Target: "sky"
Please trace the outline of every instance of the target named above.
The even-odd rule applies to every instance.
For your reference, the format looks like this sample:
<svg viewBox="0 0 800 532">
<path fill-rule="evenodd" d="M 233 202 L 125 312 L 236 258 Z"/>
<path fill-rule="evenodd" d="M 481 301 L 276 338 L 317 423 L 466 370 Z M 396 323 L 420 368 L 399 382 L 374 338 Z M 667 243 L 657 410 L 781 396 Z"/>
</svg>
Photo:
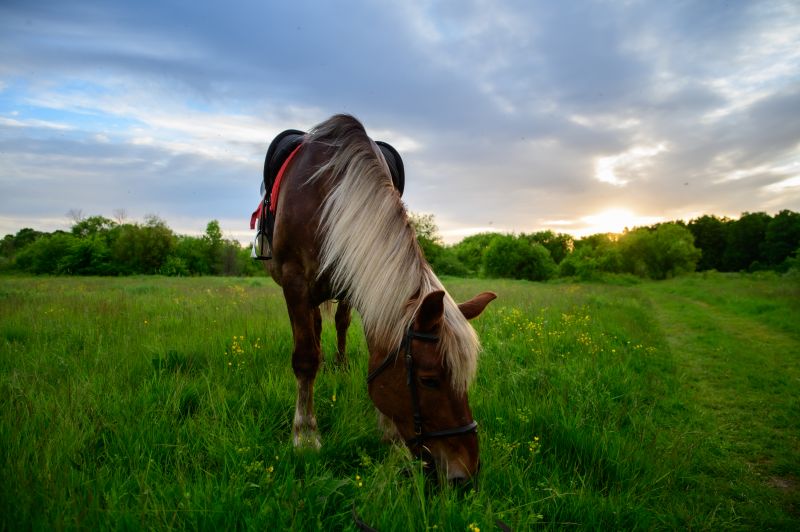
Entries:
<svg viewBox="0 0 800 532">
<path fill-rule="evenodd" d="M 742 212 L 800 210 L 800 4 L 796 1 L 613 1 L 579 2 L 525 1 L 302 1 L 154 1 L 0 1 L 0 236 L 27 227 L 48 231 L 70 228 L 69 212 L 139 221 L 151 213 L 160 216 L 179 234 L 201 234 L 209 220 L 218 219 L 226 237 L 249 240 L 249 215 L 258 202 L 263 158 L 271 138 L 286 128 L 307 130 L 335 113 L 350 113 L 362 121 L 371 137 L 395 145 L 407 168 L 404 201 L 412 212 L 433 214 L 446 243 L 480 231 L 529 232 L 548 229 L 577 236 L 708 214 L 736 217 Z"/>
</svg>

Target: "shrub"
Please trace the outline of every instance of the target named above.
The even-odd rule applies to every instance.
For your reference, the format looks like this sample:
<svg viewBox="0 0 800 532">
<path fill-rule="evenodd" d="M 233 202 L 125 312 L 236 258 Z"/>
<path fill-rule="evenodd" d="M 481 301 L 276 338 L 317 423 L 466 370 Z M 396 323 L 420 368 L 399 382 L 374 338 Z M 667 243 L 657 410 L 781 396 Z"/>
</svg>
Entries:
<svg viewBox="0 0 800 532">
<path fill-rule="evenodd" d="M 644 277 L 655 279 L 664 279 L 682 273 L 693 272 L 702 253 L 693 244 L 694 238 L 691 232 L 685 226 L 674 223 L 666 223 L 650 228 L 638 228 L 623 235 L 619 242 L 624 271 Z"/>
<path fill-rule="evenodd" d="M 500 235 L 493 239 L 486 250 L 483 257 L 484 270 L 487 275 L 497 277 L 506 277 L 539 281 L 549 279 L 555 276 L 557 268 L 547 249 L 540 244 L 531 244 L 527 239 L 509 235 Z"/>
</svg>

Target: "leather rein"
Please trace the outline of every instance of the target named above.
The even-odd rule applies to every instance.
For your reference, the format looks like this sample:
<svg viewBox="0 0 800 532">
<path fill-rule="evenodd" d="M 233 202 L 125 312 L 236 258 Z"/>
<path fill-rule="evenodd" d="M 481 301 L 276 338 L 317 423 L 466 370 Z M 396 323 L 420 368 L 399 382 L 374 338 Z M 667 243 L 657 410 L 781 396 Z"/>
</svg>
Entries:
<svg viewBox="0 0 800 532">
<path fill-rule="evenodd" d="M 403 350 L 407 377 L 407 385 L 410 391 L 412 405 L 415 436 L 407 440 L 408 446 L 417 445 L 423 446 L 426 439 L 441 438 L 477 432 L 478 423 L 474 420 L 469 424 L 449 429 L 427 432 L 423 432 L 423 420 L 420 408 L 419 396 L 415 374 L 412 349 L 412 340 L 416 339 L 424 342 L 435 343 L 440 339 L 434 334 L 414 332 L 410 326 L 399 348 L 388 355 L 377 368 L 367 375 L 368 385 L 384 372 L 398 357 Z"/>
</svg>

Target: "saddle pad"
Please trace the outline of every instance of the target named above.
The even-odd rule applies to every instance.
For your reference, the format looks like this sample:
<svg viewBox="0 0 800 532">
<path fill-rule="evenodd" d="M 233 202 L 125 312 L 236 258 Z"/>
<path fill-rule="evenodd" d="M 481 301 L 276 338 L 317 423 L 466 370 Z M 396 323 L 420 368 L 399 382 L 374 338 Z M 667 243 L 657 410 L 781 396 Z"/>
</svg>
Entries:
<svg viewBox="0 0 800 532">
<path fill-rule="evenodd" d="M 265 159 L 262 184 L 264 193 L 268 195 L 270 212 L 274 215 L 277 202 L 278 193 L 280 186 L 280 181 L 293 156 L 297 153 L 305 137 L 305 133 L 298 130 L 291 129 L 281 132 L 270 144 Z M 394 186 L 402 196 L 404 189 L 404 165 L 401 157 L 394 147 L 383 141 L 375 141 L 382 153 L 390 171 L 392 181 Z M 261 216 L 262 203 L 261 202 L 251 216 L 250 228 L 254 230 L 256 221 Z"/>
</svg>

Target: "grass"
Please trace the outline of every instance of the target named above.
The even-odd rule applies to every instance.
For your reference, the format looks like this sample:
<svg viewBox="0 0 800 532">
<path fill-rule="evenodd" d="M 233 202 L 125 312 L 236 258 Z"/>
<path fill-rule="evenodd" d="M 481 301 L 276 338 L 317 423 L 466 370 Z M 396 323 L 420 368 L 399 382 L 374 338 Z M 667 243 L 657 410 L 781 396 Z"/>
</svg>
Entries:
<svg viewBox="0 0 800 532">
<path fill-rule="evenodd" d="M 512 281 L 447 279 L 445 284 L 458 301 L 490 288 L 501 296 L 474 324 L 485 346 L 470 400 L 480 427 L 482 470 L 477 491 L 432 485 L 401 449 L 382 444 L 365 383 L 367 350 L 356 319 L 349 333 L 349 370 L 324 366 L 316 385 L 316 405 L 323 446 L 319 453 L 296 452 L 289 443 L 295 388 L 290 362 L 291 336 L 281 291 L 268 279 L 204 278 L 0 278 L 0 523 L 3 529 L 146 528 L 169 529 L 355 529 L 353 512 L 375 529 L 496 530 L 498 519 L 512 528 L 673 529 L 797 529 L 800 524 L 797 485 L 800 475 L 800 366 L 799 283 L 796 278 L 716 274 L 640 284 L 542 284 Z M 334 328 L 325 322 L 322 350 L 335 352 Z"/>
</svg>

